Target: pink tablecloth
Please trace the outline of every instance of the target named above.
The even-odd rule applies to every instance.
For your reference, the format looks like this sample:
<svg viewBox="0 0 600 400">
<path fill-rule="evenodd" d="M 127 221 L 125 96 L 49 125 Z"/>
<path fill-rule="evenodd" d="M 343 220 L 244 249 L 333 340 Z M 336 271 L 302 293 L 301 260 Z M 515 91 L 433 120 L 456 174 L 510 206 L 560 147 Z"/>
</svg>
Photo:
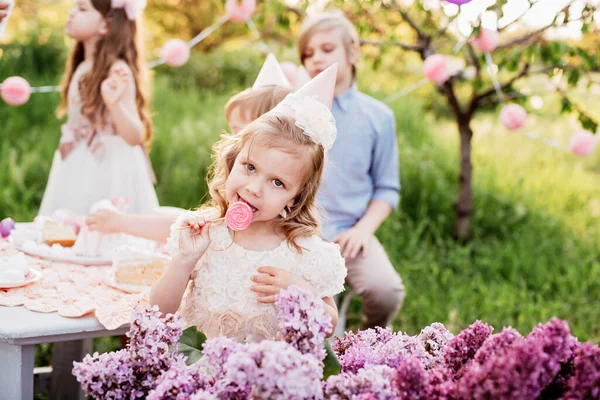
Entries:
<svg viewBox="0 0 600 400">
<path fill-rule="evenodd" d="M 32 311 L 47 313 L 56 312 L 64 317 L 75 318 L 92 313 L 105 328 L 113 330 L 129 322 L 131 314 L 137 304 L 144 305 L 148 303 L 147 292 L 140 294 L 128 294 L 105 284 L 111 267 L 89 267 L 72 264 L 55 263 L 37 259 L 29 258 L 32 262 L 31 267 L 43 273 L 41 279 L 24 287 L 7 289 L 0 289 L 0 305 L 9 307 L 22 306 Z M 14 248 L 5 242 L 0 242 L 0 256 L 7 256 L 17 252 Z"/>
</svg>

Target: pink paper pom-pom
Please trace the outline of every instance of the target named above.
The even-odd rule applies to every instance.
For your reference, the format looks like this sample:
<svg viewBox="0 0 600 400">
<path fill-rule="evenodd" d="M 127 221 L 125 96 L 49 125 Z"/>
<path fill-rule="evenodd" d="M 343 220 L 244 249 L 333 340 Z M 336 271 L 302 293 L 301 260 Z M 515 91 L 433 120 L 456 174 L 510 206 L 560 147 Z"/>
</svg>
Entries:
<svg viewBox="0 0 600 400">
<path fill-rule="evenodd" d="M 164 59 L 166 64 L 172 67 L 179 67 L 183 65 L 188 61 L 190 54 L 190 49 L 187 44 L 187 43 L 180 39 L 169 39 L 162 47 L 160 55 Z"/>
<path fill-rule="evenodd" d="M 5 102 L 10 105 L 14 106 L 18 106 L 23 104 L 27 102 L 30 96 L 31 92 L 31 88 L 29 84 L 26 80 L 21 77 L 15 76 L 5 79 L 0 88 L 0 95 Z"/>
<path fill-rule="evenodd" d="M 594 152 L 597 144 L 598 140 L 597 136 L 590 132 L 586 130 L 579 130 L 574 133 L 570 139 L 569 144 L 569 150 L 573 153 L 582 156 L 587 156 Z"/>
<path fill-rule="evenodd" d="M 253 214 L 251 207 L 247 203 L 240 201 L 231 203 L 226 213 L 225 219 L 227 227 L 228 227 L 234 231 L 244 230 L 250 226 L 252 222 Z"/>
<path fill-rule="evenodd" d="M 527 116 L 527 112 L 522 106 L 515 104 L 510 104 L 503 107 L 500 113 L 500 121 L 507 129 L 512 130 L 516 130 L 520 128 L 525 124 Z"/>
<path fill-rule="evenodd" d="M 438 54 L 433 54 L 425 59 L 423 67 L 425 76 L 428 80 L 438 84 L 441 84 L 445 82 L 449 79 L 451 75 L 450 71 L 448 67 L 448 62 L 445 56 Z"/>
<path fill-rule="evenodd" d="M 231 20 L 235 22 L 244 22 L 248 20 L 251 16 L 255 10 L 256 6 L 256 0 L 241 0 L 241 2 L 238 0 L 227 0 L 225 5 L 226 13 L 227 17 Z"/>
<path fill-rule="evenodd" d="M 472 0 L 445 0 L 448 2 L 459 6 L 465 4 L 469 3 Z"/>
<path fill-rule="evenodd" d="M 482 28 L 478 37 L 472 40 L 472 42 L 475 48 L 482 52 L 490 52 L 494 51 L 497 47 L 499 42 L 499 34 L 497 31 L 488 29 L 486 28 Z"/>
<path fill-rule="evenodd" d="M 283 69 L 284 74 L 292 86 L 295 86 L 295 82 L 297 74 L 298 67 L 295 63 L 287 61 L 285 62 L 281 62 L 280 64 L 282 71 Z"/>
</svg>

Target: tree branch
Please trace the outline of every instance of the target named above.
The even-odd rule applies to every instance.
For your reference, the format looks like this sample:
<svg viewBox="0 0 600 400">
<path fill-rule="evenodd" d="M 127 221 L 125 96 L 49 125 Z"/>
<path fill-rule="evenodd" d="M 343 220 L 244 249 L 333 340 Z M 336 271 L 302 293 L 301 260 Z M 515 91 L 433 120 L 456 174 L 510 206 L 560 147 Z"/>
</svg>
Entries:
<svg viewBox="0 0 600 400">
<path fill-rule="evenodd" d="M 424 48 L 422 45 L 416 44 L 408 44 L 397 41 L 378 41 L 361 39 L 360 42 L 361 45 L 372 45 L 376 46 L 389 45 L 393 45 L 409 51 L 413 51 L 421 53 Z"/>
<path fill-rule="evenodd" d="M 457 122 L 464 121 L 467 116 L 463 111 L 458 100 L 454 91 L 454 87 L 452 81 L 453 80 L 447 80 L 442 86 L 438 86 L 438 90 L 443 93 L 446 97 L 449 104 L 452 110 L 457 118 Z"/>
<path fill-rule="evenodd" d="M 426 38 L 427 36 L 423 31 L 412 19 L 408 13 L 398 6 L 393 6 L 382 1 L 382 6 L 387 9 L 399 13 L 402 17 L 411 27 L 417 34 L 420 39 Z"/>
</svg>

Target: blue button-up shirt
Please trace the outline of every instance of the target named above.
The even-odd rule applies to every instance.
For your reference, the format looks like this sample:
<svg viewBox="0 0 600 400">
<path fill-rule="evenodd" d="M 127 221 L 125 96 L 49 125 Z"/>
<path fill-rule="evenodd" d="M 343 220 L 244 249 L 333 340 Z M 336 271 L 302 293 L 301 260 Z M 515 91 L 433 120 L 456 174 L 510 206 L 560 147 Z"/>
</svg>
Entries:
<svg viewBox="0 0 600 400">
<path fill-rule="evenodd" d="M 354 86 L 345 92 L 335 97 L 332 108 L 337 127 L 337 139 L 328 154 L 322 185 L 317 198 L 317 203 L 323 210 L 323 235 L 326 240 L 332 240 L 335 236 L 352 227 L 362 218 L 371 200 L 384 200 L 394 209 L 398 206 L 400 185 L 399 172 L 399 159 L 394 115 L 392 110 L 381 102 L 360 92 Z"/>
</svg>

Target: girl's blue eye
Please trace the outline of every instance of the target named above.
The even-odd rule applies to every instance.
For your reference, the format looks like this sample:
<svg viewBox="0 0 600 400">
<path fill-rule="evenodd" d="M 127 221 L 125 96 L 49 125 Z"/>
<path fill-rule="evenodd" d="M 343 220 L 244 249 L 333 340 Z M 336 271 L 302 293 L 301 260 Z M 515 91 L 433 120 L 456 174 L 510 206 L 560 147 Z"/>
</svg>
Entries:
<svg viewBox="0 0 600 400">
<path fill-rule="evenodd" d="M 247 170 L 251 172 L 253 172 L 255 169 L 255 167 L 251 164 L 247 164 Z"/>
<path fill-rule="evenodd" d="M 283 182 L 279 181 L 281 180 L 275 179 L 274 178 L 273 183 L 276 187 L 284 187 L 284 186 Z"/>
</svg>

